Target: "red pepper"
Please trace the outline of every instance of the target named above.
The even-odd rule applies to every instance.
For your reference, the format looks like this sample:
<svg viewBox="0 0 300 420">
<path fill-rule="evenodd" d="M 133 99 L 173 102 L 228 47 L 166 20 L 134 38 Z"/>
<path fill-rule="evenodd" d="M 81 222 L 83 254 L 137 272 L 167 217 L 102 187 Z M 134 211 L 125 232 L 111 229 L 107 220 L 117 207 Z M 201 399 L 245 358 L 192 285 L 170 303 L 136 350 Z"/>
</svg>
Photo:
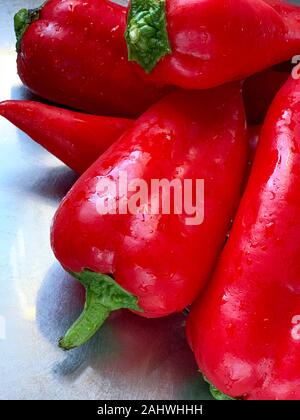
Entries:
<svg viewBox="0 0 300 420">
<path fill-rule="evenodd" d="M 126 23 L 126 8 L 106 0 L 48 0 L 43 7 L 31 10 L 22 9 L 15 15 L 15 26 L 17 38 L 17 48 L 19 52 L 17 62 L 19 75 L 24 84 L 37 94 L 52 101 L 89 112 L 102 115 L 138 116 L 167 91 L 149 82 L 143 81 L 138 75 L 133 64 L 127 61 L 127 51 L 124 35 Z"/>
<path fill-rule="evenodd" d="M 274 98 L 280 89 L 290 76 L 292 70 L 290 67 L 289 62 L 285 65 L 275 66 L 262 72 L 253 75 L 246 80 L 243 87 L 243 93 L 245 105 L 247 120 L 249 124 L 262 124 L 266 116 L 268 110 Z"/>
<path fill-rule="evenodd" d="M 55 216 L 52 229 L 52 247 L 57 258 L 66 270 L 70 271 L 86 288 L 87 302 L 83 313 L 59 344 L 66 349 L 80 345 L 93 335 L 111 311 L 122 307 L 143 311 L 139 314 L 148 317 L 161 317 L 183 309 L 195 299 L 208 277 L 226 237 L 231 219 L 239 200 L 247 163 L 247 145 L 245 127 L 245 120 L 240 87 L 229 85 L 212 91 L 178 92 L 167 96 L 151 108 L 85 172 L 65 198 Z M 99 214 L 98 200 L 127 205 L 126 194 L 119 191 L 99 190 L 99 181 L 118 182 L 122 172 L 127 174 L 128 182 L 138 179 L 144 180 L 150 188 L 149 196 L 157 202 L 158 197 L 151 189 L 152 180 L 182 181 L 190 179 L 195 185 L 197 178 L 205 181 L 205 218 L 202 224 L 187 225 L 187 211 L 177 215 L 172 209 L 168 215 L 163 212 L 161 201 L 157 214 L 152 214 L 151 201 L 135 214 Z M 128 195 L 128 200 L 136 199 L 132 190 Z M 195 202 L 195 187 L 192 196 Z"/>
<path fill-rule="evenodd" d="M 93 116 L 56 107 L 33 101 L 10 100 L 8 101 L 0 102 L 0 115 L 6 118 L 52 154 L 78 173 L 81 174 L 90 167 L 101 154 L 106 150 L 128 129 L 133 125 L 133 120 L 113 117 Z M 261 126 L 248 126 L 249 158 L 249 170 L 253 162 L 259 139 Z"/>
<path fill-rule="evenodd" d="M 63 162 L 78 173 L 82 173 L 116 140 L 128 129 L 133 125 L 133 121 L 128 119 L 98 116 L 84 114 L 32 101 L 12 101 L 0 102 L 0 114 L 10 121 Z"/>
<path fill-rule="evenodd" d="M 209 88 L 232 80 L 243 79 L 252 74 L 289 59 L 300 51 L 300 8 L 277 0 L 241 0 L 237 1 L 227 0 L 131 0 L 126 35 L 130 60 L 137 61 L 142 67 L 140 74 L 144 74 L 145 79 L 165 84 L 171 84 L 186 88 Z M 146 76 L 144 70 L 150 74 Z"/>
<path fill-rule="evenodd" d="M 136 116 L 157 100 L 169 88 L 164 86 L 171 84 L 189 88 L 206 88 L 215 86 L 231 80 L 240 79 L 290 58 L 300 50 L 300 31 L 299 8 L 279 1 L 241 0 L 237 3 L 230 0 L 204 0 L 197 2 L 193 0 L 132 0 L 126 33 L 128 49 L 124 39 L 126 24 L 126 9 L 106 0 L 49 0 L 43 7 L 32 10 L 21 9 L 15 16 L 18 51 L 18 71 L 22 80 L 32 91 L 50 100 L 90 112 L 101 114 Z M 127 60 L 127 48 L 130 60 L 138 60 L 147 71 L 153 70 L 149 76 L 138 65 Z"/>
<path fill-rule="evenodd" d="M 232 232 L 221 257 L 214 277 L 203 295 L 195 304 L 188 319 L 187 330 L 188 337 L 201 371 L 210 382 L 222 392 L 232 397 L 263 400 L 273 399 L 300 400 L 300 259 L 300 219 L 300 80 L 290 79 L 276 97 L 269 112 L 263 128 L 257 153 L 250 179 L 233 226 Z"/>
<path fill-rule="evenodd" d="M 33 140 L 42 146 L 72 169 L 81 174 L 110 146 L 128 129 L 133 125 L 133 120 L 113 117 L 93 116 L 56 107 L 33 101 L 10 100 L 0 103 L 0 115 L 6 118 L 20 129 L 30 136 Z M 249 156 L 249 169 L 253 162 L 258 143 L 261 126 L 248 126 Z"/>
</svg>

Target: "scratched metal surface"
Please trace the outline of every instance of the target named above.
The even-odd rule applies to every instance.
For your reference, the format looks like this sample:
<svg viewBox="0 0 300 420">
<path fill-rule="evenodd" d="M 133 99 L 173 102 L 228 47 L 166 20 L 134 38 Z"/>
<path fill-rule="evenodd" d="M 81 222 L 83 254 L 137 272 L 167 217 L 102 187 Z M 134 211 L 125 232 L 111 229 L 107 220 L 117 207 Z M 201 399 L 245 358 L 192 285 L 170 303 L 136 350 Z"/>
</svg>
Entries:
<svg viewBox="0 0 300 420">
<path fill-rule="evenodd" d="M 66 275 L 55 260 L 49 245 L 49 229 L 52 217 L 61 199 L 76 179 L 75 174 L 0 116 L 0 321 L 0 399 L 194 399 L 209 398 L 206 385 L 202 381 L 184 337 L 184 319 L 182 315 L 156 320 L 145 320 L 126 311 L 115 313 L 92 341 L 80 349 L 64 353 L 57 346 L 57 340 L 77 316 L 82 306 L 82 291 L 73 280 Z M 21 84 L 16 73 L 14 45 L 15 41 L 12 26 L 13 15 L 20 7 L 37 7 L 42 0 L 0 0 L 0 100 L 12 98 L 33 98 Z"/>
</svg>

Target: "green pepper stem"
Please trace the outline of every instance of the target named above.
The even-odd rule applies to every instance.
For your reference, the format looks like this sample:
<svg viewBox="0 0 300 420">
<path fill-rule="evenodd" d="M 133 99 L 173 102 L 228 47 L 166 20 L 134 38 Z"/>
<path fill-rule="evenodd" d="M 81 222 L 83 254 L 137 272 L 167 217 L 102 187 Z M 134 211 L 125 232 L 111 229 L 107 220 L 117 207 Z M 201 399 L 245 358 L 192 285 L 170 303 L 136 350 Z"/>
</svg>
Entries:
<svg viewBox="0 0 300 420">
<path fill-rule="evenodd" d="M 86 342 L 97 332 L 109 315 L 111 311 L 117 310 L 122 308 L 126 308 L 138 311 L 142 311 L 137 302 L 138 298 L 131 294 L 121 287 L 114 279 L 107 275 L 96 273 L 88 270 L 84 270 L 80 273 L 69 272 L 70 274 L 80 282 L 86 288 L 86 301 L 83 311 L 80 316 L 71 327 L 63 338 L 59 342 L 59 346 L 65 350 L 68 350 L 80 346 Z"/>
<path fill-rule="evenodd" d="M 131 0 L 128 14 L 127 25 L 125 36 L 128 52 L 128 60 L 135 61 L 144 69 L 146 73 L 150 73 L 154 68 L 160 59 L 171 52 L 167 30 L 167 24 L 165 0 Z"/>
<path fill-rule="evenodd" d="M 101 302 L 102 299 L 94 292 L 90 288 L 86 288 L 86 300 L 85 305 L 83 311 L 78 319 L 74 323 L 67 332 L 64 337 L 59 342 L 59 347 L 65 350 L 69 350 L 73 348 L 77 347 L 83 344 L 89 340 L 99 329 L 110 314 L 110 310 L 103 306 Z"/>
<path fill-rule="evenodd" d="M 40 17 L 40 12 L 46 3 L 45 1 L 41 6 L 33 9 L 27 9 L 23 8 L 21 9 L 15 14 L 14 19 L 14 27 L 16 38 L 16 51 L 19 52 L 20 48 L 20 44 L 24 34 L 26 30 L 27 30 L 31 23 L 39 19 Z"/>
</svg>

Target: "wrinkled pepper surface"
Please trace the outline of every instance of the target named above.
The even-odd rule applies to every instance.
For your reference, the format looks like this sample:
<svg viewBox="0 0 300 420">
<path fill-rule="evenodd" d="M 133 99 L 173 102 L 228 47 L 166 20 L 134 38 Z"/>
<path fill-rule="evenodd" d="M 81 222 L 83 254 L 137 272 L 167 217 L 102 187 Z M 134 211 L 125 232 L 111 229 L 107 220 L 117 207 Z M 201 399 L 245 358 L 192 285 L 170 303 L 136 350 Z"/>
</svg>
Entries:
<svg viewBox="0 0 300 420">
<path fill-rule="evenodd" d="M 67 349 L 80 345 L 92 336 L 112 310 L 123 307 L 131 309 L 146 317 L 160 317 L 182 310 L 196 298 L 209 276 L 224 242 L 232 218 L 239 200 L 247 163 L 247 144 L 244 113 L 240 85 L 230 85 L 210 91 L 176 92 L 166 97 L 152 107 L 84 173 L 62 202 L 54 218 L 51 237 L 54 253 L 64 268 L 73 274 L 86 288 L 86 305 L 82 314 L 60 342 L 60 346 Z M 99 191 L 99 181 L 107 180 L 118 183 L 122 172 L 127 174 L 128 182 L 142 178 L 149 186 L 152 179 L 205 181 L 205 216 L 202 224 L 189 225 L 186 221 L 187 211 L 178 214 L 173 210 L 168 214 L 162 213 L 162 203 L 154 196 L 154 203 L 159 203 L 157 214 L 151 214 L 152 199 L 141 212 L 122 214 L 121 210 L 115 214 L 99 214 L 97 203 L 99 199 L 126 204 L 134 194 L 120 191 Z M 192 194 L 194 200 L 196 192 L 194 188 Z"/>
<path fill-rule="evenodd" d="M 270 400 L 274 399 L 293 400 L 300 400 L 300 244 L 300 193 L 300 80 L 290 79 L 275 98 L 263 127 L 257 152 L 249 182 L 240 206 L 228 241 L 225 247 L 212 280 L 205 292 L 194 305 L 188 319 L 187 334 L 201 372 L 220 391 L 232 397 L 253 400 Z"/>
<path fill-rule="evenodd" d="M 9 100 L 0 103 L 0 114 L 26 133 L 34 140 L 67 165 L 78 173 L 82 173 L 115 141 L 128 129 L 133 125 L 133 120 L 122 118 L 98 116 L 80 113 L 33 101 Z"/>
</svg>

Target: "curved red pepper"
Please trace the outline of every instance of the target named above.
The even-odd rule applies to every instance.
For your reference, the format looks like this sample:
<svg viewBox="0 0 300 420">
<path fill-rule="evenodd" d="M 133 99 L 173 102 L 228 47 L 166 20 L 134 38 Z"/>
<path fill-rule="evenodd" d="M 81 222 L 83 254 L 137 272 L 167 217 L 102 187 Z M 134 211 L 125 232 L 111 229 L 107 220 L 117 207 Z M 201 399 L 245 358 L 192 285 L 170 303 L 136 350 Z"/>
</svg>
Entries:
<svg viewBox="0 0 300 420">
<path fill-rule="evenodd" d="M 48 151 L 78 173 L 83 173 L 106 150 L 128 129 L 133 125 L 134 120 L 113 117 L 93 116 L 48 105 L 40 102 L 16 100 L 11 100 L 0 102 L 0 115 L 6 118 Z M 249 156 L 249 169 L 253 162 L 260 134 L 261 126 L 248 126 Z"/>
<path fill-rule="evenodd" d="M 205 293 L 195 304 L 188 319 L 187 330 L 188 337 L 201 371 L 219 390 L 233 397 L 262 400 L 273 399 L 300 399 L 300 240 L 300 224 L 299 220 L 300 204 L 300 80 L 290 79 L 275 98 L 263 128 L 258 149 L 251 176 L 243 198 L 229 239 L 222 255 L 215 274 Z"/>
<path fill-rule="evenodd" d="M 127 60 L 127 51 L 124 35 L 126 23 L 126 8 L 106 0 L 48 0 L 43 7 L 32 10 L 21 9 L 14 18 L 19 50 L 17 62 L 19 75 L 24 84 L 37 94 L 52 101 L 89 112 L 102 115 L 135 116 L 139 115 L 163 95 L 166 89 L 162 89 L 151 83 L 142 80 L 134 69 L 134 65 Z"/>
<path fill-rule="evenodd" d="M 55 216 L 52 229 L 52 247 L 57 258 L 66 269 L 74 274 L 87 289 L 88 304 L 79 322 L 74 325 L 61 343 L 62 348 L 70 348 L 79 345 L 90 337 L 90 332 L 94 333 L 111 310 L 116 309 L 112 295 L 116 293 L 121 304 L 117 307 L 141 308 L 145 317 L 161 317 L 181 310 L 195 299 L 209 275 L 225 239 L 233 213 L 238 203 L 247 163 L 247 146 L 244 114 L 240 87 L 229 85 L 216 90 L 207 91 L 174 93 L 160 101 L 135 122 L 134 127 L 128 131 L 96 161 L 92 167 L 80 178 L 64 200 Z M 99 214 L 97 210 L 97 199 L 104 196 L 111 201 L 124 202 L 124 193 L 97 192 L 97 184 L 104 178 L 114 181 L 119 179 L 120 171 L 126 172 L 129 182 L 140 177 L 149 185 L 152 179 L 180 179 L 205 179 L 205 218 L 202 224 L 191 226 L 186 225 L 186 214 L 162 214 L 160 204 L 159 214 L 153 214 L 145 209 L 139 214 Z M 90 297 L 91 289 L 98 286 L 104 289 L 96 292 Z M 86 329 L 87 318 L 93 327 Z M 123 290 L 114 291 L 118 284 Z M 132 300 L 128 304 L 128 293 Z"/>
<path fill-rule="evenodd" d="M 133 125 L 133 120 L 128 119 L 88 115 L 81 113 L 59 108 L 38 102 L 30 101 L 12 100 L 0 103 L 0 114 L 26 133 L 34 140 L 63 162 L 72 169 L 81 174 L 115 141 L 128 129 Z"/>
<path fill-rule="evenodd" d="M 186 88 L 209 88 L 233 80 L 241 79 L 276 64 L 290 59 L 294 55 L 299 53 L 300 45 L 300 8 L 280 1 L 246 0 L 233 1 L 229 0 L 131 0 L 131 9 L 129 9 L 126 36 L 130 59 L 138 62 L 143 68 L 140 73 L 145 75 L 145 80 L 171 84 Z M 146 76 L 144 71 L 152 73 Z"/>
</svg>

